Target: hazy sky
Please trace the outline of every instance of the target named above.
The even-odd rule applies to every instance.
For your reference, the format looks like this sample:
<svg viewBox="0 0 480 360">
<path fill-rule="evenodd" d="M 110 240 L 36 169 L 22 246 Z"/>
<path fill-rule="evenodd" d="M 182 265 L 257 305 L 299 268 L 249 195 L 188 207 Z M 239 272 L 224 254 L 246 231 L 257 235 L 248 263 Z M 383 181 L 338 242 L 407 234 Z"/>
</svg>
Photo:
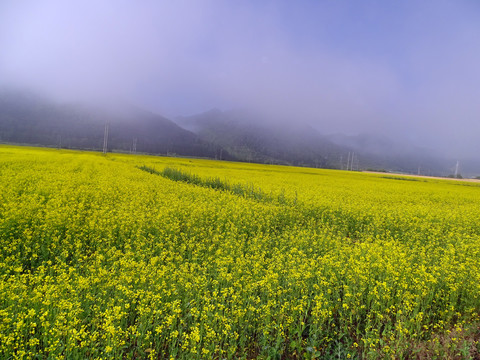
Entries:
<svg viewBox="0 0 480 360">
<path fill-rule="evenodd" d="M 325 133 L 340 131 L 347 133 L 378 132 L 394 137 L 407 137 L 414 142 L 439 147 L 451 155 L 480 152 L 480 1 L 356 1 L 319 0 L 315 1 L 215 1 L 83 0 L 79 1 L 45 0 L 28 1 L 2 0 L 0 4 L 0 84 L 14 84 L 41 90 L 63 99 L 121 97 L 170 117 L 197 113 L 213 108 L 250 108 L 282 120 L 310 122 Z"/>
</svg>

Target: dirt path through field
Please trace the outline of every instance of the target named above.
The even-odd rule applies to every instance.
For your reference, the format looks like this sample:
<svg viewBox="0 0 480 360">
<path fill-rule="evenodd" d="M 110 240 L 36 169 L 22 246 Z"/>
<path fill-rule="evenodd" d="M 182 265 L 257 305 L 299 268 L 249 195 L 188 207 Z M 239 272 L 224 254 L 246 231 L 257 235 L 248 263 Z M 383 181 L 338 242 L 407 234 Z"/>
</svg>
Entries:
<svg viewBox="0 0 480 360">
<path fill-rule="evenodd" d="M 431 179 L 450 180 L 458 181 L 473 182 L 480 182 L 480 179 L 474 179 L 468 178 L 460 179 L 456 178 L 440 177 L 421 175 L 404 174 L 400 173 L 381 172 L 369 171 L 363 171 L 361 172 L 366 173 L 379 174 L 389 176 L 400 176 L 404 177 L 421 178 Z"/>
</svg>

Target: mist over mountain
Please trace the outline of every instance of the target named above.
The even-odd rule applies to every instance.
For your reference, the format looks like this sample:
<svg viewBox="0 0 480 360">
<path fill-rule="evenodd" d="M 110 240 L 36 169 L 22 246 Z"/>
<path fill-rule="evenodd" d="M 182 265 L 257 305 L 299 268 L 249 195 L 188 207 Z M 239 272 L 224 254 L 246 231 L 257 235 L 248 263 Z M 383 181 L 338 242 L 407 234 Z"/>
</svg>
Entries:
<svg viewBox="0 0 480 360">
<path fill-rule="evenodd" d="M 0 142 L 7 142 L 60 147 L 63 148 L 101 150 L 103 147 L 105 124 L 108 124 L 108 149 L 116 151 L 133 151 L 135 146 L 137 152 L 160 154 L 174 154 L 203 157 L 214 157 L 219 150 L 214 146 L 201 140 L 198 136 L 180 127 L 173 122 L 161 116 L 125 103 L 111 103 L 103 106 L 84 103 L 71 103 L 57 102 L 48 98 L 40 96 L 30 91 L 4 89 L 0 90 Z M 228 152 L 224 152 L 225 158 L 230 158 Z"/>
<path fill-rule="evenodd" d="M 336 133 L 328 136 L 331 141 L 336 144 L 351 149 L 354 155 L 361 158 L 357 160 L 362 162 L 362 168 L 383 169 L 394 172 L 403 172 L 412 174 L 438 176 L 446 176 L 452 174 L 455 170 L 451 170 L 449 165 L 454 164 L 455 160 L 446 157 L 430 148 L 416 144 L 404 138 L 394 140 L 386 136 L 371 134 L 348 135 Z"/>
<path fill-rule="evenodd" d="M 238 159 L 246 161 L 341 169 L 361 169 L 380 170 L 415 174 L 445 176 L 454 172 L 450 165 L 454 166 L 455 160 L 447 158 L 426 147 L 422 147 L 402 139 L 393 140 L 387 137 L 372 134 L 348 135 L 338 133 L 327 135 L 301 121 L 296 122 L 290 121 L 282 123 L 263 118 L 259 115 L 246 111 L 222 111 L 214 109 L 200 114 L 186 117 L 178 117 L 174 120 L 181 126 L 195 133 L 204 140 L 222 147 Z M 464 167 L 465 173 L 471 175 L 476 173 L 473 164 Z"/>
<path fill-rule="evenodd" d="M 175 121 L 181 126 L 194 132 L 204 140 L 220 146 L 237 158 L 245 161 L 331 168 L 338 168 L 338 159 L 343 147 L 337 146 L 322 136 L 313 128 L 303 125 L 298 126 L 288 122 L 281 124 L 263 119 L 259 116 L 247 111 L 232 110 L 228 111 L 222 111 L 215 109 L 193 116 L 176 118 Z"/>
<path fill-rule="evenodd" d="M 372 134 L 348 135 L 337 133 L 327 135 L 302 121 L 279 121 L 249 110 L 235 110 L 223 111 L 216 109 L 190 116 L 181 116 L 171 120 L 118 99 L 96 103 L 80 102 L 76 103 L 54 100 L 31 91 L 3 88 L 0 92 L 0 142 L 36 145 L 74 149 L 102 150 L 106 123 L 108 126 L 108 151 L 112 151 L 178 155 L 260 163 L 356 170 L 377 170 L 417 174 L 446 176 L 454 173 L 457 159 L 445 157 L 428 148 L 418 146 L 403 139 L 393 140 L 387 137 Z M 460 170 L 464 176 L 478 176 L 480 172 L 480 163 L 474 159 L 462 159 Z"/>
</svg>

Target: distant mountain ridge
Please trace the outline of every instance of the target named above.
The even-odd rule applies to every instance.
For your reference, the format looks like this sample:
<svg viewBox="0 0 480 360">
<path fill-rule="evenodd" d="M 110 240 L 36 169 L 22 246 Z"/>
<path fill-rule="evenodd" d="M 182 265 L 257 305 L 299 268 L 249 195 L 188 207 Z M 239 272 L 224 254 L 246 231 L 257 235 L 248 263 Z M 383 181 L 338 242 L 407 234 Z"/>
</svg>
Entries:
<svg viewBox="0 0 480 360">
<path fill-rule="evenodd" d="M 174 120 L 182 127 L 195 133 L 204 140 L 215 144 L 227 150 L 235 157 L 244 161 L 342 169 L 361 169 L 380 170 L 430 175 L 446 175 L 450 171 L 442 159 L 437 157 L 427 149 L 417 147 L 410 144 L 394 142 L 388 138 L 366 134 L 351 136 L 340 134 L 324 135 L 312 127 L 296 121 L 279 124 L 275 122 L 257 118 L 253 115 L 242 111 L 222 111 L 214 109 L 201 114 L 185 117 L 179 117 Z"/>
<path fill-rule="evenodd" d="M 222 147 L 235 157 L 244 161 L 330 168 L 337 168 L 340 155 L 343 148 L 333 143 L 321 135 L 311 127 L 285 123 L 281 124 L 267 121 L 245 111 L 222 111 L 216 109 L 200 114 L 187 117 L 179 117 L 174 120 L 184 128 L 194 132 L 202 139 Z"/>
<path fill-rule="evenodd" d="M 371 134 L 347 135 L 337 133 L 329 135 L 328 138 L 335 144 L 351 149 L 355 156 L 361 157 L 362 164 L 362 168 L 384 169 L 395 172 L 403 172 L 415 174 L 432 175 L 446 175 L 449 171 L 448 166 L 446 166 L 447 160 L 437 156 L 430 150 L 426 148 L 417 146 L 404 140 L 400 141 L 395 141 L 384 136 L 376 136 Z"/>
<path fill-rule="evenodd" d="M 108 148 L 115 151 L 131 151 L 135 143 L 137 152 L 161 154 L 171 153 L 188 156 L 209 157 L 213 158 L 222 150 L 204 141 L 193 133 L 182 128 L 170 120 L 159 115 L 135 107 L 122 104 L 103 108 L 99 106 L 80 104 L 60 104 L 31 93 L 7 90 L 1 90 L 0 95 L 0 142 L 6 142 L 32 144 L 77 149 L 83 149 L 102 150 L 105 124 L 109 123 Z M 225 158 L 232 159 L 227 151 L 223 152 Z"/>
<path fill-rule="evenodd" d="M 215 109 L 197 115 L 180 117 L 172 121 L 162 116 L 122 102 L 101 105 L 59 103 L 30 92 L 2 89 L 0 93 L 0 142 L 25 144 L 76 149 L 102 150 L 105 124 L 109 124 L 108 151 L 132 152 L 136 148 L 137 153 L 168 154 L 226 160 L 339 169 L 363 169 L 445 176 L 454 173 L 455 160 L 444 159 L 423 148 L 382 137 L 365 134 L 350 136 L 340 134 L 324 135 L 318 130 L 299 121 L 279 122 L 265 119 L 249 112 L 236 110 L 222 111 Z M 461 171 L 469 176 L 479 176 L 480 164 L 476 161 L 464 161 Z"/>
</svg>

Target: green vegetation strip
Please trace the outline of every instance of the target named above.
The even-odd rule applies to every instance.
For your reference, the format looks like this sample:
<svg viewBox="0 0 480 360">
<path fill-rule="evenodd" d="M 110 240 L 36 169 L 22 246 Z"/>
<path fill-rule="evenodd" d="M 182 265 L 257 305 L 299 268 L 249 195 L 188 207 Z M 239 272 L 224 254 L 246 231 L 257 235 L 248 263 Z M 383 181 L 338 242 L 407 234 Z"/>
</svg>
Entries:
<svg viewBox="0 0 480 360">
<path fill-rule="evenodd" d="M 242 197 L 254 199 L 258 201 L 269 202 L 276 202 L 283 205 L 291 203 L 296 204 L 296 199 L 292 201 L 288 201 L 284 191 L 277 195 L 267 193 L 260 188 L 253 185 L 255 184 L 242 184 L 238 183 L 232 184 L 217 177 L 213 177 L 203 178 L 195 174 L 175 168 L 166 167 L 162 171 L 158 171 L 155 169 L 144 165 L 138 167 L 139 169 L 155 175 L 159 175 L 170 180 L 183 182 L 202 187 L 228 192 Z"/>
</svg>

